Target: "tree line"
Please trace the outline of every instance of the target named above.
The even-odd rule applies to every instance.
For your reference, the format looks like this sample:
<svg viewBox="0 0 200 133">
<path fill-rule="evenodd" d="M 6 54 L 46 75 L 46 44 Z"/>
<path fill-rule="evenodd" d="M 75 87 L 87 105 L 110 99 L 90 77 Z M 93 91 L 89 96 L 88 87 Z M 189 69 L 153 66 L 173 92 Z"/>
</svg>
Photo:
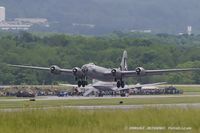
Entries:
<svg viewBox="0 0 200 133">
<path fill-rule="evenodd" d="M 0 74 L 0 84 L 50 84 L 58 82 L 64 82 L 75 83 L 74 78 L 62 75 L 54 76 L 47 72 L 31 70 L 26 70 L 13 68 L 9 68 L 6 64 L 17 64 L 41 66 L 48 67 L 54 64 L 64 68 L 72 68 L 77 66 L 80 67 L 84 64 L 92 62 L 98 65 L 113 68 L 119 67 L 123 50 L 127 50 L 128 54 L 128 66 L 130 70 L 140 66 L 144 67 L 146 69 L 182 68 L 193 67 L 200 67 L 200 36 L 196 35 L 190 36 L 185 35 L 179 36 L 164 34 L 158 34 L 126 33 L 117 32 L 104 36 L 84 36 L 76 35 L 56 34 L 36 33 L 20 32 L 18 33 L 0 33 L 0 61 L 1 65 Z M 130 83 L 143 82 L 146 82 L 144 83 L 166 81 L 169 83 L 200 83 L 200 72 L 188 72 L 186 73 L 181 73 L 158 76 L 139 78 L 131 78 L 126 81 Z"/>
</svg>

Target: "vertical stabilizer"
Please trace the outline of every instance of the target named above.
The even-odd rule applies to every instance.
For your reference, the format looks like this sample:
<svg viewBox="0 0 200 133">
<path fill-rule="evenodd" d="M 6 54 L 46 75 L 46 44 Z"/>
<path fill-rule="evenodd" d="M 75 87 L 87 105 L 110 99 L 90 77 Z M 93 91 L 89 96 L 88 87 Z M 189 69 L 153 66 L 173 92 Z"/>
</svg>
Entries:
<svg viewBox="0 0 200 133">
<path fill-rule="evenodd" d="M 120 66 L 120 70 L 125 71 L 129 70 L 128 69 L 127 62 L 128 57 L 126 49 L 123 53 L 122 60 Z"/>
</svg>

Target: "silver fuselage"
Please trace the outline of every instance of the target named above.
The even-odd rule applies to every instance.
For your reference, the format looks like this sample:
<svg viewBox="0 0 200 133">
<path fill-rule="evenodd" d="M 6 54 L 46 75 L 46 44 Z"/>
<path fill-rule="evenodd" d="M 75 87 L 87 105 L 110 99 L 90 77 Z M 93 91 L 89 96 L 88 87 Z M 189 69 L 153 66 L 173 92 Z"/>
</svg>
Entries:
<svg viewBox="0 0 200 133">
<path fill-rule="evenodd" d="M 112 69 L 105 68 L 100 66 L 98 66 L 92 63 L 88 64 L 82 66 L 85 67 L 88 69 L 87 73 L 87 77 L 91 79 L 96 79 L 101 81 L 105 81 L 109 82 L 110 81 L 114 81 L 114 77 L 112 76 L 105 75 L 105 71 L 106 72 L 110 71 L 110 73 Z"/>
</svg>

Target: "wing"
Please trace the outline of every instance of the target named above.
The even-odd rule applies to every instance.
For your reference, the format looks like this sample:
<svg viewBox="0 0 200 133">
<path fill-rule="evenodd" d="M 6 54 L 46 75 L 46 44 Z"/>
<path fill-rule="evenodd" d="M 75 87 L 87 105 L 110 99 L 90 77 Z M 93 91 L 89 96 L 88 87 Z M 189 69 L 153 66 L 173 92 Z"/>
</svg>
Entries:
<svg viewBox="0 0 200 133">
<path fill-rule="evenodd" d="M 13 67 L 22 68 L 29 69 L 42 70 L 46 71 L 50 71 L 51 73 L 58 74 L 62 73 L 72 75 L 73 73 L 74 72 L 70 69 L 62 69 L 55 65 L 54 65 L 50 67 L 43 67 L 33 66 L 19 65 L 14 65 L 8 64 L 8 66 Z"/>
<path fill-rule="evenodd" d="M 13 67 L 23 68 L 34 69 L 41 70 L 45 70 L 49 71 L 50 69 L 51 68 L 44 67 L 40 67 L 32 66 L 18 65 L 12 65 L 8 64 L 8 66 Z"/>
<path fill-rule="evenodd" d="M 168 82 L 159 82 L 157 83 L 145 84 L 141 84 L 129 85 L 125 85 L 125 87 L 123 88 L 118 88 L 116 87 L 112 89 L 115 91 L 121 91 L 128 90 L 132 88 L 140 88 L 150 86 L 155 86 L 165 84 Z"/>
<path fill-rule="evenodd" d="M 59 86 L 70 87 L 77 87 L 77 85 L 71 84 L 58 84 Z"/>
<path fill-rule="evenodd" d="M 157 75 L 161 75 L 169 73 L 183 72 L 192 71 L 200 71 L 200 68 L 193 68 L 177 69 L 169 69 L 153 70 L 146 70 L 142 68 L 139 69 L 138 67 L 135 71 L 122 71 L 122 75 L 125 77 L 128 77 L 141 76 Z"/>
<path fill-rule="evenodd" d="M 160 75 L 168 73 L 179 72 L 195 71 L 200 71 L 200 68 L 186 68 L 184 69 L 168 69 L 154 70 L 146 70 L 145 74 L 146 73 L 148 75 Z"/>
<path fill-rule="evenodd" d="M 140 67 L 136 68 L 135 70 L 129 71 L 120 71 L 118 70 L 113 72 L 117 72 L 115 73 L 110 72 L 112 71 L 107 71 L 104 73 L 106 76 L 121 75 L 123 77 L 133 77 L 142 76 L 157 75 L 161 75 L 169 73 L 183 72 L 192 71 L 200 71 L 200 68 L 191 68 L 175 69 L 168 69 L 152 70 L 145 70 L 144 68 Z"/>
<path fill-rule="evenodd" d="M 128 85 L 129 88 L 137 88 L 149 86 L 155 86 L 165 84 L 168 82 L 158 82 L 158 83 L 144 84 L 140 84 L 132 85 Z"/>
</svg>

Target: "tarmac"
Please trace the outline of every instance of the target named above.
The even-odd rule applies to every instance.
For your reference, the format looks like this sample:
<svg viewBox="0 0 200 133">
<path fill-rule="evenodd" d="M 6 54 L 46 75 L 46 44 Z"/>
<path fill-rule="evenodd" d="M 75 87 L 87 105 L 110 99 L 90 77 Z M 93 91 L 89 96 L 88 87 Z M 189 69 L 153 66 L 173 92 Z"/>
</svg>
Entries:
<svg viewBox="0 0 200 133">
<path fill-rule="evenodd" d="M 183 94 L 179 95 L 132 95 L 127 97 L 115 96 L 110 96 L 98 97 L 92 96 L 88 97 L 78 96 L 68 96 L 64 97 L 52 96 L 37 96 L 33 99 L 38 100 L 71 100 L 75 99 L 73 100 L 84 99 L 118 99 L 116 98 L 125 99 L 129 98 L 134 99 L 143 99 L 160 98 L 171 98 L 186 97 L 186 98 L 189 97 L 200 97 L 200 94 L 194 95 L 186 94 Z M 14 102 L 19 101 L 28 101 L 34 98 L 2 98 L 1 97 L 0 102 L 3 101 L 9 101 L 7 102 L 12 101 Z"/>
<path fill-rule="evenodd" d="M 118 110 L 116 109 L 123 110 L 132 110 L 136 109 L 153 108 L 159 109 L 160 108 L 176 108 L 189 109 L 191 108 L 200 109 L 200 103 L 182 103 L 180 104 L 151 104 L 135 105 L 109 105 L 93 106 L 66 106 L 54 107 L 50 107 L 34 108 L 8 108 L 0 109 L 0 112 L 17 112 L 22 111 L 37 110 L 41 110 L 58 109 L 71 109 L 88 110 L 103 110 L 107 109 L 112 110 Z"/>
<path fill-rule="evenodd" d="M 114 110 L 118 109 L 127 110 L 141 109 L 146 108 L 184 108 L 182 109 L 195 108 L 200 109 L 200 103 L 181 103 L 175 104 L 171 103 L 173 104 L 148 104 L 130 105 L 122 105 L 124 104 L 118 105 L 101 105 L 89 106 L 90 105 L 83 106 L 68 106 L 50 107 L 32 108 L 8 108 L 0 109 L 1 112 L 15 112 L 27 110 L 40 110 L 59 109 L 71 109 L 90 110 L 94 110 L 109 109 Z M 122 97 L 117 96 L 115 97 L 108 96 L 104 97 L 88 97 L 74 96 L 66 97 L 48 96 L 43 96 L 35 97 L 36 100 L 58 100 L 77 99 L 102 99 L 119 98 L 132 98 L 134 101 L 134 98 L 137 99 L 139 98 L 144 99 L 144 98 L 148 100 L 148 98 L 161 98 L 180 97 L 200 97 L 200 95 L 139 95 L 136 96 Z M 28 101 L 31 99 L 29 98 L 15 98 L 11 99 L 0 99 L 0 101 Z"/>
</svg>

